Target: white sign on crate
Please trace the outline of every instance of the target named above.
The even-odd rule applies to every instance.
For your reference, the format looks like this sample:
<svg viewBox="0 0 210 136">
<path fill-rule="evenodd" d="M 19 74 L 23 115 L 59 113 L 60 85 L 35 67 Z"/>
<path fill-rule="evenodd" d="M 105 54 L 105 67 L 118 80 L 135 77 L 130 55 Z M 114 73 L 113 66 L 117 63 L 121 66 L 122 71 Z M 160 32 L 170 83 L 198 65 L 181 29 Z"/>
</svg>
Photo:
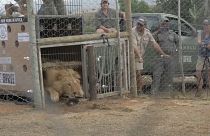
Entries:
<svg viewBox="0 0 210 136">
<path fill-rule="evenodd" d="M 28 42 L 29 40 L 29 34 L 27 33 L 18 33 L 18 41 L 21 42 Z"/>
<path fill-rule="evenodd" d="M 15 73 L 13 72 L 0 72 L 0 85 L 15 85 L 16 84 L 15 77 Z"/>
<path fill-rule="evenodd" d="M 8 35 L 7 28 L 7 24 L 0 24 L 0 40 L 3 41 L 8 40 Z"/>
<path fill-rule="evenodd" d="M 11 64 L 11 57 L 0 57 L 0 64 Z"/>
</svg>

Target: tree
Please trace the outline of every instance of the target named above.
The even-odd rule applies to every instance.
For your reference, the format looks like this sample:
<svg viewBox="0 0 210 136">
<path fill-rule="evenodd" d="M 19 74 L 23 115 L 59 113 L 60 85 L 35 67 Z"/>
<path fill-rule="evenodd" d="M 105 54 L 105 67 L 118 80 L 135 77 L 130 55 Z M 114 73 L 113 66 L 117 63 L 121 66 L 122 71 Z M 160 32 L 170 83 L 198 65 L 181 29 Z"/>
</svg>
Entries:
<svg viewBox="0 0 210 136">
<path fill-rule="evenodd" d="M 202 9 L 204 8 L 198 8 L 198 7 L 195 2 L 195 0 L 191 0 L 191 4 L 192 6 L 193 7 L 189 8 L 189 12 L 193 20 L 194 25 L 197 21 L 199 17 L 200 15 L 201 17 Z"/>
<path fill-rule="evenodd" d="M 194 20 L 193 15 L 195 18 L 195 13 L 196 15 L 196 20 L 204 15 L 201 13 L 205 12 L 202 10 L 204 9 L 203 6 L 205 5 L 204 0 L 192 0 L 194 1 L 188 0 L 181 0 L 181 17 L 185 19 L 190 22 L 193 22 Z M 178 15 L 178 0 L 156 0 L 156 6 L 154 8 L 155 12 L 169 13 L 170 14 Z M 198 9 L 203 11 L 199 11 L 199 15 L 198 17 L 198 12 L 197 8 Z"/>
<path fill-rule="evenodd" d="M 143 0 L 142 0 L 138 3 L 139 5 L 139 9 L 136 10 L 136 14 L 138 12 L 142 13 L 151 12 L 151 9 L 147 2 L 146 2 Z M 136 4 L 132 5 L 135 6 L 135 5 Z"/>
<path fill-rule="evenodd" d="M 143 1 L 145 0 L 138 1 L 140 0 L 131 0 L 131 7 L 132 13 L 138 13 L 139 12 L 140 13 L 151 12 L 151 9 L 147 2 Z M 125 11 L 126 7 L 125 9 L 126 3 L 123 1 L 125 0 L 119 0 L 120 8 L 122 11 Z"/>
</svg>

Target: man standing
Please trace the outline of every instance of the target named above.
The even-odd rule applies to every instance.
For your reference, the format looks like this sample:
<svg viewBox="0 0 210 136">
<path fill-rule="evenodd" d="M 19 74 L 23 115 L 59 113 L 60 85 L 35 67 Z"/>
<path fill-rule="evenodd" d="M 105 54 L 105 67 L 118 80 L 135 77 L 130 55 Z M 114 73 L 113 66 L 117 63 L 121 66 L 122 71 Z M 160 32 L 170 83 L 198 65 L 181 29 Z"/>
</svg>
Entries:
<svg viewBox="0 0 210 136">
<path fill-rule="evenodd" d="M 196 66 L 197 80 L 197 84 L 198 90 L 196 94 L 197 97 L 200 97 L 202 92 L 201 92 L 203 85 L 203 74 L 201 73 L 206 72 L 203 70 L 206 70 L 206 65 L 208 69 L 207 72 L 209 74 L 205 76 L 208 76 L 208 80 L 207 82 L 210 86 L 210 74 L 209 65 L 208 58 L 210 61 L 210 21 L 206 19 L 203 22 L 203 30 L 201 34 L 199 35 L 198 36 L 197 43 L 198 41 L 199 51 L 198 58 Z"/>
<path fill-rule="evenodd" d="M 101 0 L 101 7 L 99 11 L 95 14 L 96 22 L 96 32 L 99 33 L 103 33 L 116 32 L 117 30 L 116 31 L 117 26 L 116 15 L 116 10 L 109 8 L 109 4 L 108 0 Z M 124 13 L 120 13 L 120 17 L 123 18 L 124 18 Z"/>
<path fill-rule="evenodd" d="M 141 18 L 140 17 L 137 21 L 136 25 L 132 30 L 132 36 L 134 49 L 136 64 L 136 68 L 137 86 L 137 90 L 139 94 L 143 93 L 142 91 L 143 83 L 141 75 L 141 71 L 143 68 L 143 59 L 145 51 L 145 49 L 149 44 L 149 46 L 153 46 L 156 51 L 161 55 L 164 57 L 170 57 L 166 54 L 165 54 L 157 43 L 148 29 L 146 29 L 145 24 L 146 26 L 145 20 Z"/>
<path fill-rule="evenodd" d="M 173 79 L 175 67 L 175 56 L 177 55 L 178 43 L 178 35 L 174 32 L 170 30 L 169 29 L 169 19 L 167 18 L 163 18 L 161 22 L 159 30 L 154 34 L 154 37 L 157 42 L 160 46 L 163 51 L 169 55 L 171 56 L 167 58 L 160 56 L 162 57 L 157 58 L 156 61 L 153 73 L 152 94 L 156 94 L 158 90 L 159 91 L 160 86 L 163 86 L 163 89 L 173 91 Z"/>
<path fill-rule="evenodd" d="M 66 15 L 66 8 L 64 2 L 64 0 L 42 0 L 43 2 L 43 4 L 42 4 L 40 9 L 39 10 L 37 14 L 40 15 Z"/>
</svg>

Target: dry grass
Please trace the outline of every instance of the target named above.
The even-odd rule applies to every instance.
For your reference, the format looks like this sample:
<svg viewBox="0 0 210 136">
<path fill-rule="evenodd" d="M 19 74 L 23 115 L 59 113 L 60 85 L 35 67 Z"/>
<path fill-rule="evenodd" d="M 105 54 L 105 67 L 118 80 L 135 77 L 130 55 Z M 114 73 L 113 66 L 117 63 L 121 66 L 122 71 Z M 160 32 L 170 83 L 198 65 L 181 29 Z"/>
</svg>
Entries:
<svg viewBox="0 0 210 136">
<path fill-rule="evenodd" d="M 77 105 L 70 107 L 63 105 L 58 105 L 56 104 L 48 106 L 45 111 L 36 111 L 29 107 L 22 106 L 18 106 L 8 103 L 0 103 L 1 110 L 0 113 L 1 114 L 0 121 L 1 136 L 21 136 L 25 135 L 36 136 L 69 136 L 67 135 L 76 136 L 106 136 L 110 135 L 119 136 L 209 136 L 210 132 L 210 113 L 208 112 L 210 101 L 196 100 L 163 99 L 156 99 L 150 98 L 144 99 L 138 98 L 134 99 L 130 98 L 122 99 L 124 98 L 108 98 L 94 101 L 85 101 Z"/>
</svg>

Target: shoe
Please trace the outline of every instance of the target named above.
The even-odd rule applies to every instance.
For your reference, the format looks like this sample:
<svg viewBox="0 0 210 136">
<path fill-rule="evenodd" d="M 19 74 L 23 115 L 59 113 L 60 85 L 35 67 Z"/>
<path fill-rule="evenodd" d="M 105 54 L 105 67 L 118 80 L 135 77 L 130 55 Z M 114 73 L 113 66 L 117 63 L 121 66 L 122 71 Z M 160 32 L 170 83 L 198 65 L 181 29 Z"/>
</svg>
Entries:
<svg viewBox="0 0 210 136">
<path fill-rule="evenodd" d="M 202 90 L 200 89 L 198 89 L 195 94 L 195 97 L 201 97 L 202 93 Z"/>
<path fill-rule="evenodd" d="M 149 96 L 145 94 L 144 95 L 143 91 L 138 90 L 137 93 L 138 96 L 142 98 L 147 98 Z"/>
<path fill-rule="evenodd" d="M 176 91 L 172 90 L 171 92 L 170 90 L 170 97 L 172 98 L 176 98 L 176 97 L 178 93 Z"/>
</svg>

